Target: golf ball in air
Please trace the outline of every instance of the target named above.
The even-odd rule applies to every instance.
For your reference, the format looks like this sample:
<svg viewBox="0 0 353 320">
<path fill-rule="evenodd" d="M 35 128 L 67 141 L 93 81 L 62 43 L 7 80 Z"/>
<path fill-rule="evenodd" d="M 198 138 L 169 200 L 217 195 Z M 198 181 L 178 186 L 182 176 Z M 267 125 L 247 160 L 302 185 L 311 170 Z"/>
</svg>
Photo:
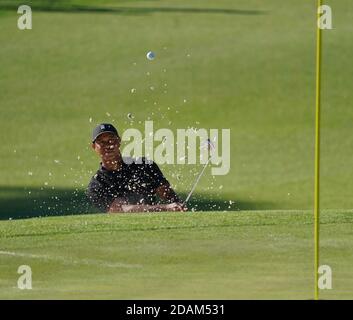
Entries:
<svg viewBox="0 0 353 320">
<path fill-rule="evenodd" d="M 149 51 L 146 56 L 148 60 L 154 60 L 155 56 L 154 52 L 150 51 Z"/>
</svg>

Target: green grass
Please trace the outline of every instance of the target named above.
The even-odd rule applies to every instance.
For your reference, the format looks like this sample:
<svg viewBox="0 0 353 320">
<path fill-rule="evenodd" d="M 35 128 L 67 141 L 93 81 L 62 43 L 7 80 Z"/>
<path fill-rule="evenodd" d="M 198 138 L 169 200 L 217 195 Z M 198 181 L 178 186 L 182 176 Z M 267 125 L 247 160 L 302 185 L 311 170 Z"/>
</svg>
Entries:
<svg viewBox="0 0 353 320">
<path fill-rule="evenodd" d="M 167 127 L 172 129 L 194 127 L 231 128 L 231 169 L 229 175 L 202 179 L 197 191 L 225 201 L 237 201 L 239 209 L 311 209 L 313 200 L 314 118 L 315 86 L 315 1 L 300 0 L 295 2 L 274 0 L 204 1 L 98 1 L 55 1 L 59 9 L 51 9 L 33 0 L 33 30 L 18 31 L 16 10 L 7 7 L 8 1 L 0 1 L 1 53 L 0 85 L 1 89 L 0 134 L 7 139 L 0 147 L 1 188 L 12 190 L 14 200 L 26 198 L 33 202 L 34 196 L 27 193 L 31 190 L 58 188 L 70 190 L 84 188 L 97 165 L 98 160 L 89 148 L 90 132 L 95 123 L 113 120 L 121 132 L 132 126 L 142 129 L 144 121 L 149 118 L 155 121 L 155 129 Z M 353 19 L 350 1 L 342 0 L 338 2 L 328 1 L 334 11 L 334 30 L 324 33 L 322 160 L 322 208 L 353 208 L 350 179 L 353 139 L 350 132 L 352 113 L 349 103 L 353 98 L 350 86 L 353 71 L 350 61 L 352 48 L 350 23 Z M 194 166 L 166 166 L 162 169 L 177 191 L 186 193 L 197 170 Z M 157 53 L 156 61 L 150 62 L 144 56 L 149 49 Z M 76 5 L 97 10 L 79 11 L 71 8 Z M 136 116 L 132 123 L 126 116 L 130 112 Z M 181 173 L 182 180 L 176 180 L 175 172 Z M 136 94 L 131 94 L 131 88 L 136 88 Z M 110 8 L 111 12 L 96 9 Z M 68 8 L 64 13 L 60 8 Z"/>
<path fill-rule="evenodd" d="M 0 222 L 1 255 L 0 299 L 9 299 L 168 299 L 313 299 L 313 265 L 312 218 L 310 213 L 305 211 L 222 212 L 175 214 L 126 214 L 113 216 L 97 215 L 57 217 Z M 321 291 L 321 299 L 352 299 L 353 283 L 350 273 L 353 261 L 351 224 L 353 219 L 352 211 L 330 211 L 324 213 L 322 219 L 322 264 L 329 264 L 333 271 L 333 290 Z M 17 268 L 23 264 L 31 266 L 33 275 L 33 290 L 17 290 Z"/>
<path fill-rule="evenodd" d="M 315 75 L 315 31 L 316 1 L 300 0 L 213 0 L 117 1 L 110 0 L 26 1 L 33 8 L 33 30 L 17 30 L 17 7 L 22 1 L 0 0 L 0 132 L 2 139 L 0 146 L 0 220 L 91 212 L 82 201 L 83 191 L 99 163 L 89 146 L 91 129 L 97 122 L 112 121 L 121 132 L 131 127 L 142 129 L 145 120 L 154 120 L 155 129 L 167 127 L 172 129 L 192 127 L 231 129 L 231 170 L 227 176 L 210 177 L 210 168 L 201 180 L 192 204 L 204 210 L 232 210 L 226 213 L 191 213 L 185 216 L 171 214 L 143 215 L 60 217 L 0 222 L 0 250 L 25 254 L 29 256 L 0 256 L 0 297 L 8 298 L 312 298 L 313 241 L 310 211 L 313 201 Z M 334 267 L 334 290 L 321 294 L 325 298 L 352 298 L 351 266 L 353 189 L 351 160 L 353 156 L 351 127 L 353 94 L 351 88 L 353 73 L 351 59 L 353 47 L 351 22 L 353 17 L 351 0 L 325 1 L 334 10 L 333 30 L 324 32 L 321 181 L 321 208 L 325 209 L 321 234 L 322 262 Z M 163 165 L 162 170 L 177 192 L 185 197 L 199 166 Z M 23 263 L 31 264 L 34 274 L 34 289 L 28 293 L 16 290 L 17 266 Z M 152 63 L 144 57 L 149 49 L 157 53 Z M 117 267 L 118 263 L 142 267 Z M 127 118 L 127 113 L 134 113 L 134 122 Z"/>
</svg>

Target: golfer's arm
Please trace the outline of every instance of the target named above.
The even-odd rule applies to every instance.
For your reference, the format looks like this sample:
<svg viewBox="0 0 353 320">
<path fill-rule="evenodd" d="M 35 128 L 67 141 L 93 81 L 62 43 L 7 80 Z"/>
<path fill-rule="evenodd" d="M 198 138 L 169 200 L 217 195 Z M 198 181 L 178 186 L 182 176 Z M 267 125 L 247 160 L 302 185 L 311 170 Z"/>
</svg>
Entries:
<svg viewBox="0 0 353 320">
<path fill-rule="evenodd" d="M 135 205 L 123 203 L 120 199 L 115 199 L 113 203 L 111 205 L 108 211 L 108 213 L 112 214 L 116 213 L 133 212 L 155 212 L 168 211 L 168 208 L 164 205 Z"/>
<path fill-rule="evenodd" d="M 156 193 L 161 199 L 166 201 L 170 203 L 180 203 L 182 202 L 175 192 L 170 186 L 171 185 L 162 185 L 156 189 Z"/>
</svg>

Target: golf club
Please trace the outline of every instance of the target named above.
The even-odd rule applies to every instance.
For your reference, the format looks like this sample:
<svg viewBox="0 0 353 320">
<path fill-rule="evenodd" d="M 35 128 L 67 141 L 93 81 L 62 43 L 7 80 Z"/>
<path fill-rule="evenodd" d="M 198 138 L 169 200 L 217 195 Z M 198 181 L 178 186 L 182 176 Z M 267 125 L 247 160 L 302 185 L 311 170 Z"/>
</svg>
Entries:
<svg viewBox="0 0 353 320">
<path fill-rule="evenodd" d="M 191 189 L 191 190 L 188 195 L 184 202 L 184 204 L 186 204 L 192 195 L 198 183 L 206 168 L 212 157 L 212 152 L 215 148 L 213 144 L 210 140 L 211 139 L 207 139 L 207 147 L 210 152 L 210 155 L 208 159 L 200 173 L 196 179 Z"/>
</svg>

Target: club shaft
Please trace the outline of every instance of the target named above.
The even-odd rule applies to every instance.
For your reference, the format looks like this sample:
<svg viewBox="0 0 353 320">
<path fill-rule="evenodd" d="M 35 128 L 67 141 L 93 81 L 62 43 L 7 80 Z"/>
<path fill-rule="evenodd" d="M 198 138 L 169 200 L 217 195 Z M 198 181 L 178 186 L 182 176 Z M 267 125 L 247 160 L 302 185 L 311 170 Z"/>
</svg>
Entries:
<svg viewBox="0 0 353 320">
<path fill-rule="evenodd" d="M 184 203 L 186 203 L 190 198 L 198 183 L 206 168 L 211 158 L 212 157 L 210 157 L 204 166 L 202 170 L 195 181 L 191 190 L 186 199 Z"/>
</svg>

